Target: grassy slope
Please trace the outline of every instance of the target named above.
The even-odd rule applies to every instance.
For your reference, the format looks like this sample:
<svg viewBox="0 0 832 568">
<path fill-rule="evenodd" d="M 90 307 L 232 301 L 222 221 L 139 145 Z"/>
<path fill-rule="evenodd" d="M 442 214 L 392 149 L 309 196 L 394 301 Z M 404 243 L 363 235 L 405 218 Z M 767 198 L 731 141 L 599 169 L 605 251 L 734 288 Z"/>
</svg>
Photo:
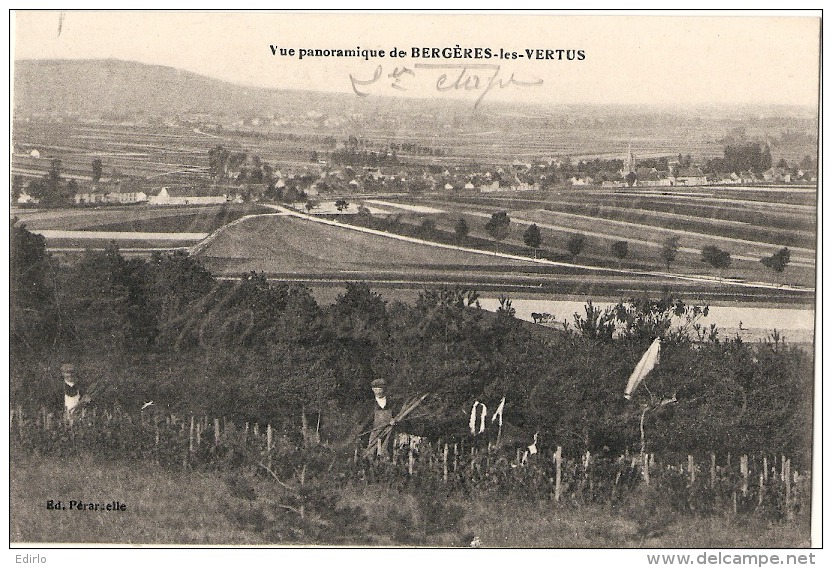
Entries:
<svg viewBox="0 0 832 568">
<path fill-rule="evenodd" d="M 389 238 L 287 217 L 272 216 L 247 220 L 222 233 L 202 254 L 208 259 L 233 259 L 234 274 L 250 269 L 269 273 L 324 272 L 375 269 L 382 271 L 411 269 L 421 266 L 456 266 L 463 270 L 475 269 L 479 267 L 508 266 L 516 267 L 533 264 L 485 255 L 468 253 L 401 241 Z"/>
<path fill-rule="evenodd" d="M 151 463 L 122 464 L 106 463 L 91 458 L 66 460 L 16 455 L 11 468 L 11 542 L 78 542 L 168 544 L 263 544 L 260 532 L 245 531 L 229 519 L 228 512 L 249 506 L 246 502 L 232 497 L 220 475 L 191 472 L 168 472 Z M 667 517 L 662 535 L 640 539 L 632 515 L 597 506 L 555 507 L 548 499 L 528 505 L 496 497 L 458 500 L 466 512 L 461 524 L 445 534 L 432 537 L 425 546 L 460 545 L 462 535 L 475 534 L 485 547 L 564 547 L 568 548 L 669 547 L 768 547 L 808 546 L 808 524 L 798 521 L 788 524 L 747 517 Z M 342 494 L 342 503 L 363 508 L 377 528 L 394 507 L 403 512 L 412 508 L 412 497 L 375 486 L 350 488 Z M 114 499 L 128 504 L 125 512 L 46 511 L 47 499 L 105 502 Z M 275 488 L 266 480 L 255 485 L 259 495 Z M 369 535 L 378 544 L 391 544 L 384 535 Z"/>
<path fill-rule="evenodd" d="M 10 497 L 11 511 L 10 538 L 12 542 L 86 542 L 109 543 L 243 544 L 258 543 L 257 539 L 231 526 L 221 511 L 221 500 L 225 490 L 221 479 L 196 473 L 170 473 L 152 464 L 140 463 L 126 465 L 97 462 L 87 459 L 35 458 L 29 456 L 13 460 L 10 477 Z M 101 502 L 117 500 L 127 505 L 126 512 L 47 511 L 46 504 L 47 499 L 62 500 L 68 508 L 70 500 Z"/>
</svg>

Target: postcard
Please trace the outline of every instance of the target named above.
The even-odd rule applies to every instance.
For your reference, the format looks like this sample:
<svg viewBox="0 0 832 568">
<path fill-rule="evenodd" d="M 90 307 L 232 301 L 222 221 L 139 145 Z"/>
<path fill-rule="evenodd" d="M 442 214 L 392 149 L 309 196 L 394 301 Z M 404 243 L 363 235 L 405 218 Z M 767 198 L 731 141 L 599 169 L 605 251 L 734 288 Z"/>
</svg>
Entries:
<svg viewBox="0 0 832 568">
<path fill-rule="evenodd" d="M 19 11 L 12 12 L 10 205 L 9 538 L 18 563 L 51 563 L 94 547 L 184 548 L 195 554 L 279 547 L 357 549 L 428 548 L 548 549 L 577 560 L 625 554 L 636 563 L 727 564 L 746 553 L 765 563 L 812 563 L 820 541 L 820 419 L 818 301 L 820 12 L 497 12 Z"/>
</svg>

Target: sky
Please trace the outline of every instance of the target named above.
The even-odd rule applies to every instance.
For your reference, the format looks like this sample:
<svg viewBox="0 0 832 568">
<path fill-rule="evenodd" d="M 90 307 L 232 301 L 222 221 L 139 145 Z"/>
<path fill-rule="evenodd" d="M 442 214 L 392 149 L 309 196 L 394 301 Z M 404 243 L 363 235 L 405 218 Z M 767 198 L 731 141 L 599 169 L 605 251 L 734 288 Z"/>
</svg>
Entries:
<svg viewBox="0 0 832 568">
<path fill-rule="evenodd" d="M 244 85 L 396 96 L 479 98 L 560 104 L 780 104 L 817 106 L 818 95 L 820 19 L 805 11 L 797 16 L 771 12 L 707 16 L 678 14 L 656 16 L 643 13 L 572 15 L 553 14 L 349 13 L 179 12 L 17 12 L 13 17 L 14 59 L 53 58 L 89 59 L 112 58 L 170 66 Z M 491 48 L 492 59 L 414 58 L 412 48 Z M 299 57 L 299 49 L 356 49 L 385 50 L 386 57 Z M 583 50 L 583 60 L 545 59 L 547 48 L 556 59 L 558 50 Z M 296 50 L 294 56 L 273 55 L 270 45 Z M 516 59 L 498 60 L 499 50 L 525 55 Z M 543 59 L 527 59 L 525 50 L 542 50 Z M 404 50 L 405 57 L 389 58 L 391 49 Z"/>
</svg>

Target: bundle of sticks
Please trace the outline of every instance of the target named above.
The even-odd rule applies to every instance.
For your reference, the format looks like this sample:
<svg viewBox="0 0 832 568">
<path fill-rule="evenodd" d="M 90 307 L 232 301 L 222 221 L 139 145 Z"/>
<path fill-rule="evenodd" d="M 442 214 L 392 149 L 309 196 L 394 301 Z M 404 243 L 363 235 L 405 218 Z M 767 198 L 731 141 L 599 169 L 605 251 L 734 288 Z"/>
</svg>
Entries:
<svg viewBox="0 0 832 568">
<path fill-rule="evenodd" d="M 379 445 L 384 448 L 388 447 L 395 423 L 398 424 L 414 411 L 428 395 L 428 394 L 414 396 L 410 401 L 403 405 L 399 413 L 392 420 L 393 424 L 384 425 L 369 431 L 370 437 L 368 446 L 364 451 L 364 457 L 369 458 L 376 454 Z M 381 444 L 378 443 L 381 439 Z"/>
</svg>

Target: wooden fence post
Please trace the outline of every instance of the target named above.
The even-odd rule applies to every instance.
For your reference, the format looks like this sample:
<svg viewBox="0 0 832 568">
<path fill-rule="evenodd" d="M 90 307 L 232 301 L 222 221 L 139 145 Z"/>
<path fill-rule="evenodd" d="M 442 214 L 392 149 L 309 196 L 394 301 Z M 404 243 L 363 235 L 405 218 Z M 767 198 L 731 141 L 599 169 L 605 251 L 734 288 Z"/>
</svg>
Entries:
<svg viewBox="0 0 832 568">
<path fill-rule="evenodd" d="M 784 469 L 785 493 L 785 503 L 786 517 L 789 521 L 793 519 L 793 514 L 791 506 L 791 474 L 790 459 L 786 459 Z"/>
<path fill-rule="evenodd" d="M 715 453 L 712 452 L 710 455 L 711 459 L 710 468 L 710 485 L 711 489 L 715 489 L 716 477 L 716 458 Z"/>
<path fill-rule="evenodd" d="M 221 434 L 220 426 L 220 422 L 219 418 L 215 418 L 213 422 L 214 428 L 215 442 L 215 446 L 218 446 L 220 442 Z"/>
<path fill-rule="evenodd" d="M 649 454 L 645 453 L 643 455 L 643 461 L 642 472 L 644 481 L 646 485 L 650 485 L 650 463 Z"/>
<path fill-rule="evenodd" d="M 687 466 L 689 477 L 689 486 L 693 488 L 695 481 L 695 465 L 693 457 L 690 453 L 687 457 Z"/>
<path fill-rule="evenodd" d="M 592 478 L 590 474 L 591 458 L 591 454 L 589 450 L 587 450 L 584 456 L 584 477 L 588 484 L 591 494 L 594 490 L 594 483 Z"/>
<path fill-rule="evenodd" d="M 273 434 L 271 425 L 269 423 L 267 426 L 267 445 L 266 449 L 267 453 L 267 466 L 271 471 L 272 467 L 272 457 L 271 453 L 272 445 Z"/>
<path fill-rule="evenodd" d="M 556 503 L 560 501 L 562 486 L 562 447 L 558 446 L 554 456 L 555 465 L 556 469 L 555 474 L 555 497 Z"/>
<path fill-rule="evenodd" d="M 768 484 L 769 471 L 768 470 L 768 463 L 767 456 L 764 455 L 762 459 L 763 461 L 763 473 L 763 480 L 766 485 Z"/>
<path fill-rule="evenodd" d="M 758 502 L 758 506 L 762 505 L 763 498 L 765 490 L 764 478 L 764 474 L 762 471 L 759 476 L 759 481 Z"/>
<path fill-rule="evenodd" d="M 194 451 L 194 417 L 192 414 L 191 418 L 189 432 L 188 452 L 183 461 L 183 467 L 187 467 L 191 462 Z M 184 428 L 184 422 L 183 424 L 183 430 Z"/>
<path fill-rule="evenodd" d="M 748 456 L 744 454 L 740 458 L 740 469 L 742 480 L 741 490 L 743 497 L 747 496 L 748 490 L 748 478 L 749 474 L 748 465 Z"/>
<path fill-rule="evenodd" d="M 194 436 L 195 422 L 193 414 L 191 417 L 189 433 L 189 455 L 193 455 L 194 451 Z"/>
<path fill-rule="evenodd" d="M 444 445 L 443 456 L 443 482 L 446 483 L 448 482 L 448 461 L 449 447 L 447 441 Z"/>
<path fill-rule="evenodd" d="M 413 449 L 413 442 L 411 438 L 409 445 L 408 462 L 408 472 L 410 476 L 413 476 L 413 468 L 415 459 Z"/>
<path fill-rule="evenodd" d="M 454 447 L 453 468 L 453 472 L 455 473 L 457 472 L 458 460 L 458 444 L 454 442 Z"/>
</svg>

